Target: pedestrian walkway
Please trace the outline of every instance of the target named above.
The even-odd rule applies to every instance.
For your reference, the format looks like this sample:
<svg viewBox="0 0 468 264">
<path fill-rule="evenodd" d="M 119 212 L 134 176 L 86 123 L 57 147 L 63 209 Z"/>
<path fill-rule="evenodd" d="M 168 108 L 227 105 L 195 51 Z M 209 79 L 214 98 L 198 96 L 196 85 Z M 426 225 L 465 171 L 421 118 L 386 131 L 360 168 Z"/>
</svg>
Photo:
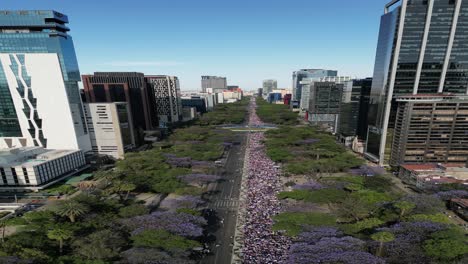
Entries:
<svg viewBox="0 0 468 264">
<path fill-rule="evenodd" d="M 237 199 L 222 199 L 214 202 L 212 206 L 209 207 L 211 208 L 237 208 L 239 205 L 239 200 Z"/>
</svg>

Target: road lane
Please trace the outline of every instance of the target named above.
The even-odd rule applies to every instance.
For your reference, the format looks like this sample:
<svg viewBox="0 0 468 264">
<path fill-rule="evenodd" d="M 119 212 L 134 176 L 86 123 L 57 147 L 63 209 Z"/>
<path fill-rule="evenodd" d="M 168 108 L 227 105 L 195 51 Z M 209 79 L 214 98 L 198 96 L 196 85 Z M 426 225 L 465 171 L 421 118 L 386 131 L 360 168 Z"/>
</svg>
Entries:
<svg viewBox="0 0 468 264">
<path fill-rule="evenodd" d="M 211 196 L 209 200 L 208 208 L 217 211 L 219 229 L 215 232 L 216 240 L 211 246 L 211 249 L 213 254 L 206 257 L 200 262 L 204 264 L 229 264 L 232 257 L 232 248 L 237 217 L 238 201 L 240 193 L 240 188 L 242 176 L 242 171 L 245 148 L 245 142 L 246 136 L 244 133 L 240 133 L 237 137 L 241 144 L 232 146 L 226 158 L 224 166 L 225 174 L 222 176 L 224 180 L 215 186 L 217 193 Z"/>
</svg>

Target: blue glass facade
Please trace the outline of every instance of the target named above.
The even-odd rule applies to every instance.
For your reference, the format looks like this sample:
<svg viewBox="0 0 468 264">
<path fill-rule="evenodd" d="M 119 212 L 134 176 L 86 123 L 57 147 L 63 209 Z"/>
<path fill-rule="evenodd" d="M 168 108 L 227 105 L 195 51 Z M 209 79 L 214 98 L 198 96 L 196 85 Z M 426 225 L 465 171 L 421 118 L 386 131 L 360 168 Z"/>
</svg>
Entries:
<svg viewBox="0 0 468 264">
<path fill-rule="evenodd" d="M 58 55 L 68 98 L 70 104 L 78 105 L 80 120 L 74 120 L 74 123 L 85 124 L 78 84 L 80 80 L 80 74 L 73 43 L 72 37 L 66 33 L 70 30 L 65 26 L 68 22 L 67 16 L 54 11 L 0 11 L 0 53 L 14 54 L 37 53 L 53 53 Z M 21 130 L 4 71 L 0 64 L 0 137 L 23 137 Z M 81 131 L 75 131 L 80 136 L 86 134 L 86 129 L 84 125 Z"/>
<path fill-rule="evenodd" d="M 377 157 L 379 156 L 380 143 L 382 131 L 384 112 L 384 108 L 388 90 L 388 81 L 390 72 L 390 68 L 393 54 L 393 46 L 396 34 L 398 20 L 400 13 L 400 9 L 396 9 L 381 17 L 380 29 L 376 56 L 374 68 L 374 74 L 372 84 L 369 106 L 369 114 L 368 118 L 369 126 L 369 132 L 367 138 L 367 152 Z"/>
<path fill-rule="evenodd" d="M 397 109 L 396 97 L 400 95 L 445 93 L 466 94 L 468 87 L 468 0 L 401 0 L 392 2 L 392 9 L 386 8 L 387 12 L 382 16 L 374 72 L 369 111 L 369 127 L 366 151 L 367 156 L 386 165 L 390 159 Z"/>
</svg>

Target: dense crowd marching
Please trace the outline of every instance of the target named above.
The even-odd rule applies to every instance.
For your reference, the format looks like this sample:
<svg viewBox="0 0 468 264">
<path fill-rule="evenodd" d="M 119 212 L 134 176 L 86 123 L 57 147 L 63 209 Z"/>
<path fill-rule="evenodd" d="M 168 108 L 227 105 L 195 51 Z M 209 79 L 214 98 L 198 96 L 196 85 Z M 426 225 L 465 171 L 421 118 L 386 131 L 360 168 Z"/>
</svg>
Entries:
<svg viewBox="0 0 468 264">
<path fill-rule="evenodd" d="M 269 159 L 265 152 L 265 148 L 262 142 L 265 139 L 263 131 L 258 133 L 251 133 L 248 145 L 249 151 L 247 188 L 246 219 L 244 227 L 244 240 L 242 252 L 243 263 L 285 263 L 287 259 L 287 253 L 291 242 L 288 238 L 272 230 L 274 216 L 280 212 L 280 203 L 276 195 L 281 190 L 280 175 L 279 169 L 275 167 L 274 162 Z M 256 104 L 254 100 L 250 104 L 249 126 L 259 126 L 263 124 L 255 112 Z"/>
</svg>

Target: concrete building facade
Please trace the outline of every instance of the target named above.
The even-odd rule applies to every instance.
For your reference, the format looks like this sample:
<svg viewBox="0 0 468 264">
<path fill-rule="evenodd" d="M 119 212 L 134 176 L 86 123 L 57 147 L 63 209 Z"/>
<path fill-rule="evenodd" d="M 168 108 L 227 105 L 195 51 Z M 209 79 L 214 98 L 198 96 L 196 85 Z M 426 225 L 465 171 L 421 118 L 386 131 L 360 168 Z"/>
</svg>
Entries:
<svg viewBox="0 0 468 264">
<path fill-rule="evenodd" d="M 202 91 L 203 93 L 207 92 L 207 88 L 219 89 L 223 89 L 223 90 L 227 89 L 227 79 L 226 77 L 212 76 L 202 76 L 201 79 L 201 85 Z"/>
<path fill-rule="evenodd" d="M 83 152 L 79 150 L 49 150 L 39 147 L 24 147 L 22 148 L 14 148 L 6 150 L 0 150 L 0 189 L 10 189 L 43 186 L 51 184 L 57 180 L 75 173 L 80 169 L 86 166 L 86 162 Z"/>
<path fill-rule="evenodd" d="M 149 131 L 158 127 L 158 119 L 154 101 L 152 87 L 148 87 L 143 73 L 133 72 L 96 72 L 92 75 L 83 75 L 84 90 L 87 103 L 126 103 L 129 107 L 129 111 L 132 115 L 133 129 L 137 139 L 137 145 L 143 144 L 144 131 Z"/>
<path fill-rule="evenodd" d="M 458 95 L 437 94 L 433 95 L 415 95 L 401 96 L 397 97 L 398 108 L 396 116 L 392 146 L 390 165 L 397 166 L 400 164 L 419 163 L 458 163 L 467 164 L 468 160 L 468 95 Z"/>
<path fill-rule="evenodd" d="M 159 119 L 159 126 L 164 127 L 168 123 L 172 123 L 181 121 L 182 117 L 182 108 L 180 87 L 178 78 L 176 76 L 156 75 L 154 76 L 145 76 L 145 79 L 153 94 L 155 105 L 153 105 Z"/>
<path fill-rule="evenodd" d="M 263 81 L 263 92 L 267 94 L 268 94 L 274 91 L 272 90 L 277 90 L 278 88 L 277 80 L 272 79 L 268 79 Z"/>
<path fill-rule="evenodd" d="M 132 119 L 127 103 L 90 103 L 85 105 L 85 111 L 88 128 L 89 128 L 92 150 L 96 154 L 107 155 L 117 159 L 123 159 L 126 152 L 136 147 L 136 143 Z"/>
<path fill-rule="evenodd" d="M 293 97 L 292 100 L 300 103 L 301 102 L 302 94 L 302 80 L 306 78 L 319 78 L 329 76 L 337 76 L 338 72 L 333 70 L 315 69 L 300 69 L 302 70 L 295 71 L 293 72 L 292 79 L 293 80 L 292 87 L 292 93 Z"/>
</svg>

